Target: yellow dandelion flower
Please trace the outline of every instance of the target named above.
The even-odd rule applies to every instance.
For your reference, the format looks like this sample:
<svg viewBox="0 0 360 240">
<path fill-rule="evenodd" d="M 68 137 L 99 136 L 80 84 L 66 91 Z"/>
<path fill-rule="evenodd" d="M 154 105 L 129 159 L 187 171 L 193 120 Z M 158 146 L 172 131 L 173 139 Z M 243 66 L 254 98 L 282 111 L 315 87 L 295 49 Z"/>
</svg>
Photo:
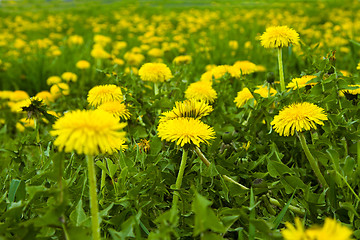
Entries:
<svg viewBox="0 0 360 240">
<path fill-rule="evenodd" d="M 107 102 L 118 101 L 123 101 L 123 97 L 122 93 L 121 88 L 117 86 L 112 84 L 107 84 L 109 85 L 101 85 L 93 87 L 88 93 L 88 95 L 87 100 L 90 105 L 95 106 L 95 107 Z"/>
<path fill-rule="evenodd" d="M 5 90 L 1 91 L 0 89 L 0 99 L 10 99 L 13 93 L 13 91 Z"/>
<path fill-rule="evenodd" d="M 161 63 L 146 63 L 140 68 L 139 73 L 140 78 L 144 81 L 159 82 L 163 82 L 168 80 L 173 77 L 171 71 L 165 64 Z"/>
<path fill-rule="evenodd" d="M 29 97 L 28 93 L 22 90 L 15 90 L 17 91 L 13 91 L 10 96 L 10 101 L 14 101 L 13 102 L 24 100 L 29 98 Z"/>
<path fill-rule="evenodd" d="M 54 85 L 50 87 L 50 92 L 52 95 L 53 99 L 56 98 L 60 97 L 62 95 L 69 95 L 70 91 L 69 89 L 69 85 L 65 83 L 59 83 Z"/>
<path fill-rule="evenodd" d="M 230 48 L 230 49 L 235 50 L 237 50 L 239 45 L 237 41 L 235 40 L 230 40 L 228 44 Z"/>
<path fill-rule="evenodd" d="M 152 57 L 159 58 L 163 57 L 164 53 L 163 50 L 162 50 L 158 48 L 152 48 L 154 49 L 150 49 L 147 53 L 148 55 Z"/>
<path fill-rule="evenodd" d="M 294 135 L 295 131 L 300 132 L 304 130 L 309 130 L 312 128 L 316 129 L 316 124 L 324 125 L 323 121 L 328 119 L 326 114 L 324 113 L 324 109 L 319 107 L 314 104 L 306 102 L 301 103 L 296 103 L 286 107 L 280 111 L 278 115 L 274 117 L 274 119 L 271 123 L 271 125 L 274 125 L 274 130 L 282 136 L 283 135 L 285 136 Z"/>
<path fill-rule="evenodd" d="M 198 119 L 190 118 L 176 118 L 171 120 L 161 122 L 158 126 L 157 130 L 158 132 L 158 136 L 163 140 L 171 142 L 174 142 L 182 147 L 186 144 L 193 144 L 199 147 L 199 144 L 202 143 L 208 144 L 208 141 L 215 138 L 215 133 L 213 128 L 202 122 Z"/>
<path fill-rule="evenodd" d="M 61 78 L 58 76 L 50 76 L 46 81 L 48 86 L 59 83 L 61 82 Z"/>
<path fill-rule="evenodd" d="M 37 98 L 42 100 L 46 103 L 48 103 L 52 101 L 53 101 L 53 95 L 48 91 L 42 91 L 38 93 L 34 96 Z"/>
<path fill-rule="evenodd" d="M 302 88 L 309 85 L 309 86 L 313 86 L 317 84 L 315 83 L 306 83 L 309 81 L 317 77 L 318 76 L 309 75 L 305 75 L 300 78 L 296 78 L 292 79 L 290 83 L 285 87 L 289 88 L 293 88 L 291 89 L 296 90 L 298 88 Z"/>
<path fill-rule="evenodd" d="M 240 69 L 242 75 L 247 75 L 253 73 L 257 71 L 257 65 L 249 61 L 245 60 L 246 61 L 238 61 L 233 64 L 234 67 L 238 69 Z"/>
<path fill-rule="evenodd" d="M 188 55 L 181 55 L 183 56 L 178 56 L 173 59 L 173 63 L 177 65 L 184 64 L 188 64 L 192 61 L 192 57 Z"/>
<path fill-rule="evenodd" d="M 75 73 L 69 72 L 64 72 L 61 76 L 61 78 L 67 82 L 71 82 L 69 81 L 76 82 L 77 80 L 77 75 Z"/>
<path fill-rule="evenodd" d="M 56 136 L 54 143 L 59 149 L 61 151 L 70 152 L 75 151 L 79 154 L 94 155 L 102 153 L 107 153 L 111 154 L 124 148 L 125 138 L 125 132 L 119 131 L 126 126 L 126 123 L 119 123 L 119 121 L 109 113 L 99 110 L 77 110 L 75 111 L 69 112 L 55 122 L 53 126 L 54 130 L 49 133 L 53 136 Z"/>
<path fill-rule="evenodd" d="M 349 72 L 345 70 L 341 70 L 339 72 L 345 77 L 349 77 L 353 75 Z"/>
<path fill-rule="evenodd" d="M 34 119 L 21 118 L 16 124 L 16 129 L 20 132 L 24 132 L 25 128 L 35 128 L 35 124 Z"/>
<path fill-rule="evenodd" d="M 285 223 L 286 228 L 281 230 L 281 233 L 285 240 L 306 240 L 307 238 L 302 224 L 299 218 L 295 218 L 295 226 L 288 222 Z"/>
<path fill-rule="evenodd" d="M 356 84 L 358 85 L 348 85 L 348 87 L 354 88 L 356 89 L 347 89 L 341 90 L 339 95 L 342 96 L 347 95 L 345 94 L 356 95 L 360 94 L 360 85 Z"/>
<path fill-rule="evenodd" d="M 360 70 L 360 63 L 358 63 L 356 69 L 359 70 Z"/>
<path fill-rule="evenodd" d="M 126 54 L 125 52 L 124 58 L 127 62 L 129 65 L 136 66 L 140 65 L 144 60 L 145 58 L 145 56 L 139 53 L 127 52 Z"/>
<path fill-rule="evenodd" d="M 81 60 L 76 63 L 76 68 L 81 69 L 86 69 L 90 68 L 90 63 L 88 61 L 84 60 Z"/>
<path fill-rule="evenodd" d="M 265 86 L 259 85 L 254 91 L 254 93 L 256 93 L 260 95 L 261 95 L 261 97 L 265 98 L 269 97 L 269 93 L 271 97 L 272 96 L 273 96 L 278 92 L 275 89 L 270 87 L 270 88 L 269 90 L 267 86 Z"/>
<path fill-rule="evenodd" d="M 260 36 L 261 44 L 263 46 L 266 48 L 278 48 L 287 47 L 291 44 L 297 45 L 299 42 L 299 34 L 293 29 L 286 26 L 273 26 L 275 27 L 271 27 L 267 28 L 265 32 Z"/>
<path fill-rule="evenodd" d="M 108 59 L 112 56 L 102 48 L 100 47 L 95 47 L 97 48 L 93 48 L 90 54 L 92 54 L 90 55 L 96 59 Z"/>
<path fill-rule="evenodd" d="M 352 230 L 345 226 L 342 226 L 341 223 L 340 223 L 335 220 L 330 218 L 326 218 L 323 227 L 321 228 L 317 226 L 311 228 L 306 230 L 307 239 L 326 240 L 351 240 Z"/>
<path fill-rule="evenodd" d="M 12 112 L 21 112 L 23 107 L 29 107 L 30 103 L 31 105 L 31 100 L 29 97 L 28 99 L 20 100 L 22 101 L 12 102 L 8 102 L 8 106 L 9 106 Z"/>
<path fill-rule="evenodd" d="M 114 116 L 121 119 L 125 120 L 129 119 L 131 114 L 130 113 L 125 104 L 121 102 L 117 101 L 113 101 L 109 102 L 106 102 L 100 105 L 98 108 L 99 109 L 103 110 L 110 113 Z"/>
<path fill-rule="evenodd" d="M 205 101 L 211 103 L 213 103 L 217 97 L 217 93 L 216 92 L 212 87 L 212 82 L 204 81 L 200 81 L 190 84 L 185 92 L 185 98 L 190 99 L 204 100 Z"/>
<path fill-rule="evenodd" d="M 234 101 L 236 104 L 236 106 L 240 108 L 241 107 L 249 100 L 254 98 L 254 97 L 248 88 L 245 88 L 243 89 L 237 93 L 237 96 Z M 256 103 L 256 101 L 253 102 Z"/>
<path fill-rule="evenodd" d="M 212 106 L 211 106 L 204 101 L 201 100 L 199 101 L 195 99 L 189 99 L 191 100 L 186 100 L 182 102 L 177 102 L 176 101 L 175 106 L 171 111 L 165 112 L 164 112 L 160 118 L 160 122 L 182 117 L 188 117 L 200 119 L 202 117 L 209 115 L 213 110 Z"/>
</svg>

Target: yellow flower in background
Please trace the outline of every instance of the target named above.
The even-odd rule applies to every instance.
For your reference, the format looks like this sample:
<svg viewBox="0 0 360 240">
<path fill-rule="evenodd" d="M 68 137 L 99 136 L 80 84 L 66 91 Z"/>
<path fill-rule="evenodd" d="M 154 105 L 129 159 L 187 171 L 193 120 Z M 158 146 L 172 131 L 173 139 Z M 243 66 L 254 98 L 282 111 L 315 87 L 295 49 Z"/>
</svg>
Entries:
<svg viewBox="0 0 360 240">
<path fill-rule="evenodd" d="M 285 87 L 289 88 L 293 88 L 291 89 L 296 90 L 298 88 L 302 88 L 308 85 L 311 86 L 313 86 L 317 84 L 315 83 L 306 83 L 309 81 L 317 77 L 318 76 L 309 75 L 305 75 L 300 78 L 296 78 L 292 79 L 290 83 Z"/>
<path fill-rule="evenodd" d="M 164 56 L 164 53 L 161 49 L 157 48 L 152 48 L 154 49 L 150 49 L 147 53 L 149 56 L 157 58 L 160 58 Z"/>
<path fill-rule="evenodd" d="M 188 55 L 181 55 L 183 56 L 178 56 L 173 59 L 173 63 L 177 65 L 184 64 L 188 64 L 192 61 L 192 57 Z"/>
<path fill-rule="evenodd" d="M 84 40 L 82 36 L 77 35 L 73 35 L 69 37 L 68 40 L 68 44 L 71 45 L 82 45 L 84 42 Z"/>
<path fill-rule="evenodd" d="M 281 233 L 285 240 L 307 240 L 307 239 L 303 225 L 300 220 L 299 218 L 295 218 L 295 226 L 288 222 L 285 223 L 286 228 L 282 229 L 281 232 Z"/>
<path fill-rule="evenodd" d="M 22 90 L 15 90 L 17 91 L 13 91 L 10 95 L 10 101 L 13 101 L 14 102 L 23 100 L 28 99 L 30 98 L 27 92 L 26 92 Z"/>
<path fill-rule="evenodd" d="M 96 59 L 108 59 L 112 56 L 102 48 L 97 47 L 92 49 L 90 54 L 92 54 L 90 55 Z"/>
<path fill-rule="evenodd" d="M 61 78 L 58 76 L 50 76 L 46 81 L 48 86 L 59 83 L 61 82 Z"/>
<path fill-rule="evenodd" d="M 228 46 L 229 44 L 230 49 L 235 50 L 239 49 L 238 48 L 238 42 L 235 40 L 230 40 Z"/>
<path fill-rule="evenodd" d="M 347 94 L 353 95 L 357 95 L 360 94 L 360 85 L 358 84 L 356 85 L 349 85 L 347 86 L 355 89 L 344 89 L 339 92 L 339 96 L 343 96 Z"/>
<path fill-rule="evenodd" d="M 20 100 L 22 101 L 13 102 L 9 102 L 7 103 L 10 108 L 11 111 L 14 112 L 22 112 L 22 108 L 24 107 L 28 107 L 31 103 L 31 101 L 29 97 L 28 99 Z"/>
<path fill-rule="evenodd" d="M 145 57 L 145 56 L 139 53 L 127 52 L 126 54 L 125 52 L 124 58 L 129 65 L 134 66 L 138 66 L 144 61 Z"/>
<path fill-rule="evenodd" d="M 21 132 L 24 132 L 25 128 L 35 128 L 35 124 L 34 119 L 21 118 L 16 124 L 16 129 Z"/>
<path fill-rule="evenodd" d="M 61 76 L 61 78 L 67 82 L 71 82 L 69 81 L 76 82 L 77 80 L 77 75 L 75 73 L 69 72 L 64 72 Z"/>
<path fill-rule="evenodd" d="M 274 119 L 270 124 L 274 126 L 274 130 L 281 136 L 285 136 L 294 135 L 296 130 L 297 132 L 301 132 L 305 130 L 309 130 L 312 128 L 316 129 L 316 124 L 324 125 L 323 121 L 328 120 L 327 116 L 324 112 L 324 109 L 319 107 L 314 104 L 306 102 L 301 103 L 297 103 L 287 106 L 280 111 L 278 115 L 274 117 Z"/>
<path fill-rule="evenodd" d="M 203 100 L 210 103 L 213 103 L 217 97 L 217 93 L 216 92 L 212 87 L 212 82 L 204 81 L 200 81 L 190 84 L 185 92 L 185 98 L 190 99 Z"/>
<path fill-rule="evenodd" d="M 57 98 L 61 96 L 62 95 L 69 95 L 70 93 L 70 89 L 68 84 L 64 83 L 60 83 L 53 85 L 50 89 L 50 93 L 52 94 L 53 98 Z"/>
<path fill-rule="evenodd" d="M 212 106 L 211 106 L 204 101 L 200 101 L 195 99 L 189 99 L 191 100 L 187 100 L 180 102 L 175 102 L 175 107 L 170 111 L 162 113 L 163 116 L 160 117 L 160 122 L 182 117 L 189 117 L 199 119 L 202 117 L 209 115 L 213 110 Z"/>
<path fill-rule="evenodd" d="M 121 131 L 126 125 L 126 123 L 121 123 L 111 114 L 101 110 L 77 110 L 75 111 L 69 112 L 55 122 L 53 126 L 53 131 L 49 132 L 52 136 L 56 136 L 56 139 L 53 144 L 58 147 L 60 151 L 70 152 L 75 151 L 79 154 L 94 155 L 102 153 L 107 153 L 111 154 L 125 148 L 125 132 Z"/>
<path fill-rule="evenodd" d="M 8 99 L 8 101 L 11 97 L 13 93 L 13 91 L 5 90 L 1 91 L 0 89 L 0 99 Z"/>
<path fill-rule="evenodd" d="M 89 90 L 87 100 L 90 105 L 96 107 L 104 103 L 109 102 L 118 101 L 122 102 L 123 100 L 123 95 L 120 87 L 117 86 L 112 84 L 107 84 L 109 85 L 102 85 L 96 86 Z"/>
<path fill-rule="evenodd" d="M 248 88 L 245 88 L 243 89 L 237 93 L 237 96 L 234 101 L 235 102 L 237 107 L 239 108 L 243 106 L 247 101 L 254 98 L 254 97 Z M 253 102 L 256 104 L 256 101 Z"/>
<path fill-rule="evenodd" d="M 257 65 L 249 61 L 245 60 L 246 61 L 238 61 L 233 64 L 233 67 L 240 69 L 242 75 L 245 75 L 253 73 L 257 71 Z"/>
<path fill-rule="evenodd" d="M 208 144 L 210 140 L 215 138 L 215 133 L 213 128 L 202 122 L 198 119 L 190 118 L 176 118 L 171 120 L 160 122 L 157 129 L 158 133 L 157 135 L 163 140 L 171 142 L 175 142 L 177 146 L 178 145 L 182 147 L 186 144 L 193 144 L 199 147 L 199 144 L 202 143 Z"/>
<path fill-rule="evenodd" d="M 121 66 L 125 64 L 124 60 L 118 58 L 114 58 L 112 62 L 113 64 L 117 64 L 117 65 Z"/>
<path fill-rule="evenodd" d="M 44 102 L 48 104 L 49 102 L 53 101 L 53 98 L 52 94 L 48 91 L 42 91 L 38 93 L 34 96 L 37 98 L 44 101 Z"/>
<path fill-rule="evenodd" d="M 164 64 L 162 63 L 145 63 L 139 70 L 139 74 L 140 78 L 144 81 L 159 82 L 163 82 L 168 80 L 172 78 L 173 76 L 170 69 Z"/>
<path fill-rule="evenodd" d="M 110 113 L 114 116 L 121 119 L 125 120 L 129 119 L 131 114 L 130 113 L 125 104 L 121 102 L 117 101 L 113 101 L 109 102 L 106 102 L 100 105 L 98 108 L 99 109 L 103 110 Z"/>
<path fill-rule="evenodd" d="M 129 67 L 126 67 L 124 71 L 125 76 L 127 74 L 131 74 L 138 75 L 139 70 L 135 67 L 133 66 Z"/>
<path fill-rule="evenodd" d="M 260 36 L 261 44 L 263 46 L 266 48 L 278 48 L 287 47 L 292 44 L 297 45 L 299 42 L 299 34 L 293 29 L 286 26 L 273 26 L 275 27 L 271 27 L 267 28 L 265 32 Z"/>
<path fill-rule="evenodd" d="M 79 69 L 86 69 L 90 68 L 90 63 L 88 61 L 84 60 L 81 60 L 76 63 L 76 67 Z"/>
<path fill-rule="evenodd" d="M 358 63 L 356 69 L 359 70 L 360 70 L 360 63 Z"/>
<path fill-rule="evenodd" d="M 94 42 L 104 47 L 105 46 L 110 43 L 111 43 L 112 39 L 111 41 L 111 38 L 103 35 L 97 34 L 96 36 L 95 34 L 93 41 L 94 39 Z"/>
<path fill-rule="evenodd" d="M 254 91 L 254 93 L 256 93 L 260 95 L 261 95 L 261 97 L 265 98 L 269 97 L 269 93 L 271 97 L 272 96 L 273 96 L 278 92 L 273 88 L 269 88 L 266 86 L 259 85 L 259 87 L 258 85 Z"/>
</svg>

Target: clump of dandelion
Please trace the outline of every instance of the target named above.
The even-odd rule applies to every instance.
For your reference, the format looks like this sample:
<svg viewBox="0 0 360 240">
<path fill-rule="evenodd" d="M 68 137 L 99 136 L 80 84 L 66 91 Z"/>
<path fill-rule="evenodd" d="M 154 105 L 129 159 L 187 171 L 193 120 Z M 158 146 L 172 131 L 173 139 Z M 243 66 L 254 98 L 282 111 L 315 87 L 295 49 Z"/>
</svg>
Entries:
<svg viewBox="0 0 360 240">
<path fill-rule="evenodd" d="M 51 94 L 53 99 L 55 99 L 61 96 L 62 95 L 69 95 L 70 93 L 70 88 L 68 84 L 64 83 L 58 83 L 51 86 L 50 91 Z"/>
<path fill-rule="evenodd" d="M 304 134 L 302 132 L 305 130 L 316 129 L 316 124 L 323 125 L 325 124 L 322 122 L 328 119 L 326 114 L 324 113 L 324 109 L 319 107 L 314 104 L 306 102 L 289 105 L 281 110 L 271 123 L 274 127 L 275 132 L 279 133 L 280 136 L 286 136 L 293 135 L 296 133 L 300 141 L 302 147 L 307 157 L 312 168 L 321 184 L 325 187 L 328 186 L 319 168 L 316 160 L 309 151 Z"/>
<path fill-rule="evenodd" d="M 64 72 L 61 76 L 61 78 L 67 82 L 76 82 L 78 77 L 77 76 L 75 73 L 69 72 Z"/>
<path fill-rule="evenodd" d="M 96 86 L 89 90 L 87 100 L 90 105 L 96 107 L 102 104 L 107 102 L 118 101 L 123 101 L 123 95 L 120 87 L 117 86 L 112 84 L 108 84 L 106 85 L 100 85 Z"/>
<path fill-rule="evenodd" d="M 178 56 L 173 59 L 173 63 L 177 65 L 184 64 L 188 64 L 192 61 L 192 57 L 188 55 L 181 55 L 183 56 Z"/>
<path fill-rule="evenodd" d="M 283 68 L 282 57 L 282 48 L 290 46 L 291 44 L 296 45 L 299 43 L 299 34 L 293 29 L 286 26 L 274 26 L 266 29 L 266 30 L 260 37 L 262 47 L 263 46 L 266 48 L 277 48 L 278 52 L 278 59 L 279 69 L 280 81 L 281 91 L 285 91 L 285 85 Z"/>
<path fill-rule="evenodd" d="M 91 218 L 92 226 L 92 238 L 95 240 L 101 240 L 100 232 L 98 204 L 96 188 L 96 176 L 93 156 L 102 153 L 106 153 L 111 154 L 125 148 L 125 132 L 120 131 L 126 126 L 126 123 L 121 123 L 111 114 L 101 110 L 75 110 L 77 111 L 68 112 L 54 123 L 51 135 L 56 136 L 54 143 L 54 145 L 58 147 L 60 151 L 70 152 L 75 151 L 79 154 L 86 154 L 88 169 Z"/>
<path fill-rule="evenodd" d="M 47 85 L 51 86 L 52 85 L 57 84 L 61 82 L 61 78 L 58 76 L 51 76 L 46 80 L 47 84 Z"/>
</svg>

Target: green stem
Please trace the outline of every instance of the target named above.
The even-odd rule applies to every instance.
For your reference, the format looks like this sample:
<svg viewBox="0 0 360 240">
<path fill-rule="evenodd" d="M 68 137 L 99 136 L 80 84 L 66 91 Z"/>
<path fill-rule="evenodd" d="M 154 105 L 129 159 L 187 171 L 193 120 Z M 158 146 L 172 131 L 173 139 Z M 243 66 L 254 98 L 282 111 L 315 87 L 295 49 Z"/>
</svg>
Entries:
<svg viewBox="0 0 360 240">
<path fill-rule="evenodd" d="M 182 159 L 181 162 L 180 167 L 177 178 L 175 186 L 176 190 L 175 188 L 174 195 L 172 205 L 173 208 L 177 208 L 177 205 L 179 200 L 179 196 L 180 196 L 178 191 L 180 190 L 184 173 L 185 168 L 186 166 L 186 162 L 187 158 L 188 150 L 183 149 Z"/>
<path fill-rule="evenodd" d="M 292 205 L 289 205 L 288 209 L 295 213 L 299 216 L 301 217 L 305 216 L 305 210 L 303 210 L 299 208 Z M 278 207 L 283 207 L 281 203 L 276 199 L 269 197 L 269 202 L 273 205 L 274 205 Z"/>
<path fill-rule="evenodd" d="M 155 96 L 158 95 L 159 91 L 158 84 L 157 82 L 154 82 L 154 92 Z"/>
<path fill-rule="evenodd" d="M 101 177 L 100 188 L 102 195 L 102 199 L 104 199 L 105 187 L 106 176 L 106 172 L 103 170 L 101 170 Z M 106 168 L 107 164 L 105 160 L 104 158 L 103 161 L 104 165 Z M 100 204 L 102 204 L 101 202 L 103 201 L 100 201 Z"/>
<path fill-rule="evenodd" d="M 357 157 L 358 169 L 360 169 L 360 140 L 358 140 L 357 143 Z"/>
<path fill-rule="evenodd" d="M 86 155 L 87 163 L 88 167 L 89 181 L 89 186 L 90 202 L 91 218 L 92 234 L 93 240 L 99 240 L 101 239 L 100 234 L 99 217 L 98 204 L 96 186 L 96 177 L 94 160 L 92 156 Z"/>
<path fill-rule="evenodd" d="M 195 147 L 195 151 L 198 156 L 204 164 L 208 167 L 209 167 L 211 163 L 210 163 L 206 157 L 201 151 L 199 148 L 200 147 Z M 233 183 L 237 185 L 243 189 L 245 190 L 249 190 L 250 189 L 246 187 L 232 179 L 226 175 L 222 175 L 223 179 L 229 182 Z"/>
<path fill-rule="evenodd" d="M 59 194 L 59 205 L 62 205 L 64 197 L 63 188 L 63 178 L 62 180 L 63 176 L 64 162 L 63 158 L 60 158 L 59 161 L 60 161 L 59 168 L 59 176 L 58 180 L 59 190 L 60 191 Z"/>
<path fill-rule="evenodd" d="M 328 185 L 319 168 L 316 160 L 311 153 L 306 143 L 306 141 L 305 137 L 303 133 L 298 133 L 298 135 L 301 145 L 314 172 L 320 182 L 323 187 L 328 187 Z"/>
<path fill-rule="evenodd" d="M 278 50 L 278 61 L 279 67 L 280 83 L 281 91 L 284 92 L 285 90 L 284 73 L 283 69 L 282 52 L 282 48 L 279 47 Z"/>
</svg>

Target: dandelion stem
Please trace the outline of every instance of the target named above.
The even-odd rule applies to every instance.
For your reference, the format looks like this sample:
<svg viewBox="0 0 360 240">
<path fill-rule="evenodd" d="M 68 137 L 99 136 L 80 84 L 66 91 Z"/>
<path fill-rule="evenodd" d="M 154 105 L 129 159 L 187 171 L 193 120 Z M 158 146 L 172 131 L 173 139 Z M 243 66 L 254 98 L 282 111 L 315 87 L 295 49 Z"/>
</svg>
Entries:
<svg viewBox="0 0 360 240">
<path fill-rule="evenodd" d="M 211 163 L 210 163 L 206 157 L 201 151 L 198 147 L 195 147 L 195 151 L 198 156 L 204 164 L 208 167 L 209 167 Z M 226 175 L 222 175 L 223 179 L 229 182 L 233 183 L 237 185 L 243 189 L 245 190 L 249 190 L 250 189 L 245 186 L 237 182 L 231 178 Z"/>
<path fill-rule="evenodd" d="M 311 153 L 306 143 L 306 141 L 305 137 L 303 133 L 299 133 L 296 135 L 298 135 L 301 145 L 310 164 L 315 174 L 323 187 L 328 187 L 328 185 L 319 168 L 316 160 Z"/>
<path fill-rule="evenodd" d="M 360 140 L 358 140 L 357 143 L 357 157 L 358 169 L 360 169 Z"/>
<path fill-rule="evenodd" d="M 279 69 L 280 81 L 280 85 L 282 93 L 284 91 L 285 91 L 284 73 L 283 69 L 282 52 L 282 48 L 279 47 L 278 50 L 278 59 Z"/>
<path fill-rule="evenodd" d="M 99 217 L 98 204 L 96 186 L 96 177 L 94 160 L 92 156 L 86 155 L 87 163 L 88 167 L 89 183 L 90 205 L 91 214 L 92 238 L 94 240 L 99 240 L 101 239 L 100 234 Z"/>
<path fill-rule="evenodd" d="M 178 203 L 180 194 L 179 193 L 178 191 L 180 190 L 182 184 L 182 180 L 183 178 L 184 172 L 186 165 L 188 151 L 187 149 L 183 149 L 183 152 L 180 167 L 177 178 L 175 186 L 176 190 L 175 188 L 174 195 L 172 205 L 173 208 L 177 208 Z"/>
<path fill-rule="evenodd" d="M 158 83 L 156 81 L 154 84 L 154 92 L 155 96 L 158 95 L 159 91 Z"/>
</svg>

